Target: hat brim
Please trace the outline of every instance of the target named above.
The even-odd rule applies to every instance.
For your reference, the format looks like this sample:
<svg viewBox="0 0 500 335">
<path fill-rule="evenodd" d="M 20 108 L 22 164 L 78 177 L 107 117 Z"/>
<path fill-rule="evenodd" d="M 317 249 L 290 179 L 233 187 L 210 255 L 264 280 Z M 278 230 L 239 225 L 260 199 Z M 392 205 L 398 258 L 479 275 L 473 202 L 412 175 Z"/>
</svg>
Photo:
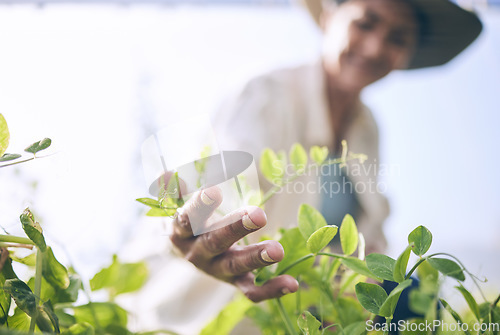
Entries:
<svg viewBox="0 0 500 335">
<path fill-rule="evenodd" d="M 419 13 L 419 17 L 422 21 L 423 27 L 419 42 L 412 59 L 409 64 L 408 69 L 415 69 L 442 65 L 448 62 L 464 50 L 478 37 L 482 30 L 482 24 L 478 17 L 473 13 L 462 8 L 450 1 L 446 0 L 403 0 L 410 3 Z M 319 24 L 322 11 L 322 7 L 321 0 L 302 0 L 311 15 L 317 24 Z"/>
</svg>

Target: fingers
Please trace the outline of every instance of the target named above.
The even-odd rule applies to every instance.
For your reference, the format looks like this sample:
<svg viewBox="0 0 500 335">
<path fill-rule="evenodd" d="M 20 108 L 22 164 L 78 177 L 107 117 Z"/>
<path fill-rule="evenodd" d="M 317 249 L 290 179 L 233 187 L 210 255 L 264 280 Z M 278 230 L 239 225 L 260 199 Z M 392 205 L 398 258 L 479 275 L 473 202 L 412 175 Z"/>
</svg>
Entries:
<svg viewBox="0 0 500 335">
<path fill-rule="evenodd" d="M 242 275 L 250 271 L 281 261 L 284 256 L 284 252 L 283 248 L 279 242 L 271 240 L 244 247 L 234 248 L 230 249 L 222 255 L 214 259 L 213 262 L 212 267 L 214 271 L 222 276 L 222 277 L 231 278 Z"/>
<path fill-rule="evenodd" d="M 236 281 L 235 283 L 245 295 L 249 299 L 254 302 L 259 302 L 267 299 L 278 298 L 284 295 L 295 292 L 298 290 L 299 285 L 296 279 L 289 275 L 281 275 L 270 280 L 261 286 L 255 286 L 253 279 L 253 275 L 249 273 Z"/>
<path fill-rule="evenodd" d="M 204 259 L 210 259 L 227 251 L 233 244 L 241 239 L 248 234 L 261 228 L 266 225 L 267 219 L 263 210 L 257 207 L 248 207 L 227 215 L 220 220 L 216 225 L 223 225 L 219 229 L 206 233 L 197 238 L 193 246 L 191 258 L 201 257 Z M 197 259 L 190 259 L 196 264 Z"/>
<path fill-rule="evenodd" d="M 176 235 L 173 240 L 180 238 L 188 238 L 193 236 L 192 224 L 204 224 L 222 202 L 222 191 L 217 186 L 213 186 L 195 194 L 183 207 L 179 209 L 173 221 L 174 235 Z"/>
</svg>

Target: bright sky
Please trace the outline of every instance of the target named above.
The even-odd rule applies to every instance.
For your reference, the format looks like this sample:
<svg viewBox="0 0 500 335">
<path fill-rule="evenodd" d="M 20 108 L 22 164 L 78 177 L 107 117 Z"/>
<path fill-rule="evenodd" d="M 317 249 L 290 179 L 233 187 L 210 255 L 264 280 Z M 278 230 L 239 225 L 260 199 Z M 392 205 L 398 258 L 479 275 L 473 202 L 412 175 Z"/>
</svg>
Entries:
<svg viewBox="0 0 500 335">
<path fill-rule="evenodd" d="M 18 217 L 27 203 L 41 216 L 47 235 L 55 241 L 63 241 L 75 264 L 86 271 L 94 271 L 109 260 L 100 254 L 117 252 L 133 231 L 156 223 L 142 219 L 143 208 L 133 199 L 147 195 L 140 159 L 141 142 L 164 125 L 192 114 L 209 111 L 235 86 L 264 71 L 314 59 L 318 52 L 319 32 L 304 11 L 294 7 L 217 7 L 93 6 L 49 5 L 42 10 L 33 6 L 0 6 L 0 111 L 8 121 L 12 134 L 10 151 L 19 152 L 27 145 L 44 137 L 52 137 L 57 155 L 0 172 L 0 224 L 12 233 L 19 232 Z M 484 33 L 472 48 L 444 68 L 394 74 L 365 91 L 365 101 L 373 110 L 381 130 L 382 163 L 396 168 L 398 172 L 384 177 L 393 211 L 386 226 L 392 256 L 396 256 L 405 243 L 407 234 L 417 225 L 424 224 L 434 233 L 434 250 L 453 252 L 475 273 L 500 279 L 497 267 L 500 250 L 500 178 L 498 168 L 500 72 L 500 11 L 481 12 L 485 25 Z M 30 185 L 36 181 L 38 186 L 33 191 Z"/>
</svg>

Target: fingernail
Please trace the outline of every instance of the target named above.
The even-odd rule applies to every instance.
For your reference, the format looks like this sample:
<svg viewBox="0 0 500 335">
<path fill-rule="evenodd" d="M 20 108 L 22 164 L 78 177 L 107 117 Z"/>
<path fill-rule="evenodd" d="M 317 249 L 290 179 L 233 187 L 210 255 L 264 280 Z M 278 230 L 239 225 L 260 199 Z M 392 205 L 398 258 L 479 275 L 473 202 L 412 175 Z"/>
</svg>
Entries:
<svg viewBox="0 0 500 335">
<path fill-rule="evenodd" d="M 270 263 L 277 262 L 271 258 L 268 254 L 267 250 L 264 249 L 261 253 L 261 258 L 265 261 Z"/>
<path fill-rule="evenodd" d="M 281 291 L 283 295 L 289 294 L 292 292 L 287 288 L 286 287 L 281 290 Z"/>
<path fill-rule="evenodd" d="M 245 229 L 250 230 L 255 230 L 259 228 L 261 228 L 255 224 L 250 218 L 248 214 L 245 214 L 242 218 L 242 222 Z"/>
<path fill-rule="evenodd" d="M 213 205 L 215 201 L 208 196 L 205 192 L 206 191 L 202 191 L 201 195 L 201 199 L 204 204 L 208 206 Z"/>
</svg>

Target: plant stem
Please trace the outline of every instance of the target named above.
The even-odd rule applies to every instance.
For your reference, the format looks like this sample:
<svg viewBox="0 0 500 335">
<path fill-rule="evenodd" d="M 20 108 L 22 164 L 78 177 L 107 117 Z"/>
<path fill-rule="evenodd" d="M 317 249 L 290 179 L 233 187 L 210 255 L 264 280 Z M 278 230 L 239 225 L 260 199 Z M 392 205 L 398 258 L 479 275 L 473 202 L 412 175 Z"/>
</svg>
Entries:
<svg viewBox="0 0 500 335">
<path fill-rule="evenodd" d="M 291 321 L 280 299 L 281 298 L 276 298 L 276 300 L 278 307 L 279 311 L 287 329 L 290 334 L 291 335 L 298 335 L 296 332 L 292 322 Z"/>
<path fill-rule="evenodd" d="M 5 165 L 0 165 L 0 169 L 1 168 L 14 165 L 22 163 L 35 159 L 35 157 L 33 157 L 23 160 L 10 163 L 4 164 Z"/>
<path fill-rule="evenodd" d="M 418 267 L 418 266 L 426 260 L 427 260 L 428 257 L 423 257 L 425 258 L 420 258 L 419 260 L 412 268 L 405 277 L 405 280 L 410 278 L 413 273 Z"/>
<path fill-rule="evenodd" d="M 313 253 L 306 255 L 300 258 L 291 264 L 286 267 L 277 274 L 277 276 L 281 275 L 285 273 L 293 267 L 306 260 L 310 258 L 315 256 L 315 254 L 311 254 Z"/>
<path fill-rule="evenodd" d="M 6 235 L 0 234 L 0 242 L 15 243 L 26 244 L 30 245 L 34 245 L 34 242 L 27 238 L 9 235 Z"/>
<path fill-rule="evenodd" d="M 43 264 L 43 255 L 41 250 L 37 247 L 36 252 L 35 278 L 34 293 L 36 300 L 36 306 L 37 308 L 35 314 L 31 318 L 29 332 L 33 333 L 35 329 L 36 320 L 38 316 L 38 307 L 41 297 L 42 274 Z"/>
<path fill-rule="evenodd" d="M 32 250 L 34 246 L 32 245 L 23 244 L 7 243 L 0 242 L 0 248 L 4 247 L 7 248 L 11 247 L 24 248 Z"/>
<path fill-rule="evenodd" d="M 500 294 L 496 299 L 491 305 L 492 309 L 493 308 L 499 303 L 500 299 Z"/>
</svg>

